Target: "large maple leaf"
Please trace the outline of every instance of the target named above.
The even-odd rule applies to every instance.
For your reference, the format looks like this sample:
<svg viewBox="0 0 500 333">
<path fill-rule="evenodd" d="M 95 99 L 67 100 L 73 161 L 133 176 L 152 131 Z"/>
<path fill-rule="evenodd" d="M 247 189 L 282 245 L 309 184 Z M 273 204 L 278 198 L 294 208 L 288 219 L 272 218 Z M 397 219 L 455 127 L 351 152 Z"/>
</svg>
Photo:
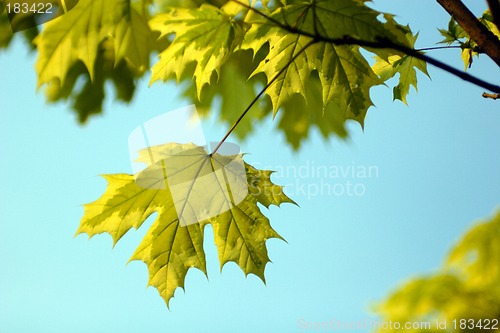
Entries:
<svg viewBox="0 0 500 333">
<path fill-rule="evenodd" d="M 407 41 L 392 33 L 390 25 L 398 25 L 394 22 L 382 22 L 377 19 L 380 13 L 366 6 L 364 0 L 319 0 L 315 1 L 298 1 L 280 8 L 269 14 L 269 18 L 263 18 L 255 14 L 254 19 L 250 19 L 252 26 L 245 36 L 243 48 L 258 51 L 265 45 L 269 44 L 269 51 L 266 57 L 259 65 L 253 74 L 264 73 L 267 77 L 270 86 L 266 92 L 271 98 L 275 112 L 296 93 L 307 99 L 310 74 L 315 71 L 318 73 L 322 88 L 323 109 L 333 102 L 339 105 L 337 112 L 341 112 L 344 119 L 354 119 L 362 125 L 368 108 L 372 105 L 369 95 L 370 88 L 383 82 L 373 71 L 358 47 L 333 42 L 348 36 L 362 40 L 375 42 L 381 38 L 389 38 L 407 46 Z M 269 24 L 270 19 L 276 23 Z"/>
<path fill-rule="evenodd" d="M 94 68 L 100 45 L 105 39 L 110 39 L 114 42 L 115 64 L 123 59 L 127 61 L 137 69 L 144 70 L 148 67 L 149 61 L 149 28 L 146 21 L 132 8 L 129 0 L 109 0 L 105 1 L 81 0 L 71 11 L 55 20 L 46 24 L 45 28 L 35 41 L 39 51 L 39 55 L 35 66 L 38 76 L 38 86 L 48 83 L 54 79 L 58 79 L 63 84 L 70 69 L 76 62 L 80 61 L 84 63 L 92 79 L 95 75 Z"/>
<path fill-rule="evenodd" d="M 255 274 L 263 280 L 265 267 L 269 260 L 265 243 L 268 238 L 281 238 L 271 226 L 269 221 L 261 212 L 258 203 L 267 207 L 293 201 L 284 194 L 281 187 L 270 182 L 271 171 L 258 170 L 243 161 L 241 155 L 226 156 L 207 154 L 204 148 L 189 144 L 168 144 L 149 148 L 140 152 L 139 161 L 147 163 L 147 167 L 136 175 L 120 174 L 104 176 L 108 183 L 108 188 L 98 200 L 85 206 L 84 215 L 77 233 L 86 233 L 90 237 L 102 233 L 111 234 L 114 244 L 131 228 L 139 228 L 152 213 L 159 213 L 130 260 L 142 260 L 149 268 L 149 284 L 155 287 L 168 305 L 178 287 L 183 288 L 186 274 L 190 268 L 197 268 L 206 274 L 205 254 L 203 250 L 204 228 L 208 224 L 212 225 L 221 266 L 230 261 L 236 262 L 245 274 Z"/>
<path fill-rule="evenodd" d="M 38 57 L 35 67 L 38 77 L 38 88 L 45 86 L 45 91 L 48 101 L 53 102 L 66 99 L 73 99 L 73 107 L 78 114 L 80 122 L 85 122 L 90 115 L 101 112 L 105 93 L 105 83 L 111 81 L 115 88 L 117 99 L 127 102 L 131 101 L 135 88 L 135 79 L 143 74 L 149 66 L 149 55 L 152 47 L 150 30 L 145 17 L 141 16 L 129 0 L 81 0 L 67 13 L 45 24 L 43 30 L 34 40 L 38 50 Z"/>
<path fill-rule="evenodd" d="M 223 10 L 211 5 L 204 4 L 200 8 L 194 9 L 177 8 L 156 16 L 150 23 L 152 29 L 161 32 L 160 38 L 175 33 L 173 41 L 160 55 L 160 61 L 153 66 L 152 71 L 151 83 L 160 80 L 166 81 L 174 75 L 178 82 L 190 63 L 195 63 L 194 75 L 198 98 L 200 98 L 202 89 L 205 84 L 210 83 L 211 77 L 214 72 L 220 75 L 219 70 L 242 39 L 244 30 L 241 24 L 237 22 Z"/>
</svg>

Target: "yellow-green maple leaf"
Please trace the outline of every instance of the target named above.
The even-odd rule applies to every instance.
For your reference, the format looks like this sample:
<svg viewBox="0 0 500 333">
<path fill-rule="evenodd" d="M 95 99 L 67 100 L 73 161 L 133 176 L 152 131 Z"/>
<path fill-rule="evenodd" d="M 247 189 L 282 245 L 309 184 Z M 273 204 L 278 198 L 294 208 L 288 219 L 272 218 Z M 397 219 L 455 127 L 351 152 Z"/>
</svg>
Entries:
<svg viewBox="0 0 500 333">
<path fill-rule="evenodd" d="M 460 242 L 456 245 L 448 256 L 447 265 L 453 268 L 458 269 L 467 277 L 467 282 L 471 287 L 481 289 L 490 289 L 491 293 L 500 298 L 500 212 L 498 212 L 495 217 L 488 221 L 485 221 L 476 225 L 464 235 Z"/>
<path fill-rule="evenodd" d="M 378 37 L 397 39 L 377 17 L 380 13 L 371 9 L 365 5 L 363 0 L 340 0 L 334 1 L 319 0 L 315 1 L 298 1 L 274 11 L 270 16 L 281 25 L 266 23 L 266 19 L 252 17 L 252 26 L 246 35 L 242 47 L 258 51 L 268 42 L 270 51 L 252 75 L 264 73 L 270 83 L 283 68 L 284 70 L 266 92 L 271 98 L 275 112 L 296 93 L 306 98 L 311 72 L 317 71 L 322 84 L 323 108 L 333 102 L 337 103 L 344 114 L 344 119 L 354 119 L 362 124 L 367 110 L 372 104 L 369 95 L 369 89 L 382 82 L 375 74 L 359 51 L 358 46 L 338 45 L 330 41 L 348 36 L 369 41 L 376 41 Z"/>
<path fill-rule="evenodd" d="M 321 96 L 322 92 L 322 86 L 320 80 L 315 76 L 311 76 L 308 83 L 305 100 L 296 94 L 284 103 L 282 107 L 283 111 L 280 115 L 278 127 L 283 131 L 287 140 L 294 149 L 298 149 L 303 141 L 308 137 L 309 132 L 313 127 L 317 127 L 321 134 L 326 138 L 333 134 L 337 135 L 338 137 L 343 138 L 347 136 L 347 131 L 345 127 L 345 117 L 346 111 L 341 108 L 346 108 L 346 104 L 338 101 L 334 101 L 323 108 Z"/>
<path fill-rule="evenodd" d="M 472 65 L 474 56 L 479 57 L 480 49 L 478 45 L 467 33 L 462 27 L 458 25 L 454 18 L 451 17 L 447 29 L 437 29 L 446 38 L 440 42 L 449 45 L 455 44 L 456 46 L 460 46 L 461 50 L 461 55 L 464 65 L 464 70 L 467 71 Z M 488 8 L 478 20 L 494 35 L 500 39 L 500 28 L 495 23 L 489 9 Z"/>
<path fill-rule="evenodd" d="M 241 24 L 234 21 L 232 16 L 217 7 L 205 4 L 196 9 L 175 8 L 166 13 L 157 15 L 150 23 L 152 29 L 161 33 L 160 38 L 175 33 L 175 37 L 172 42 L 160 55 L 160 60 L 153 66 L 152 71 L 151 83 L 160 80 L 165 81 L 174 76 L 179 81 L 190 63 L 195 63 L 194 75 L 198 98 L 200 98 L 203 86 L 210 82 L 213 72 L 219 74 L 219 70 L 242 39 L 243 31 Z"/>
<path fill-rule="evenodd" d="M 246 274 L 254 274 L 264 280 L 264 269 L 269 260 L 265 244 L 268 238 L 281 238 L 271 227 L 269 221 L 261 212 L 257 203 L 267 206 L 293 201 L 284 194 L 281 187 L 273 184 L 270 180 L 271 172 L 258 170 L 243 162 L 241 155 L 232 156 L 208 155 L 203 148 L 188 144 L 168 144 L 149 148 L 140 152 L 139 161 L 148 162 L 148 167 L 135 176 L 122 174 L 104 176 L 108 182 L 108 187 L 104 194 L 95 202 L 85 205 L 85 212 L 77 233 L 86 233 L 90 236 L 101 233 L 110 233 L 115 244 L 132 227 L 139 228 L 147 217 L 156 212 L 158 215 L 131 259 L 145 261 L 149 271 L 149 284 L 155 287 L 168 305 L 178 287 L 183 288 L 186 274 L 190 268 L 197 268 L 206 274 L 206 265 L 203 243 L 204 238 L 203 229 L 208 224 L 212 225 L 221 266 L 230 261 L 236 262 Z M 235 161 L 242 163 L 247 191 L 240 202 L 233 201 L 239 191 L 227 187 L 227 179 L 238 177 L 226 166 Z M 190 214 L 189 210 L 196 210 L 201 202 L 208 202 L 216 207 L 201 207 L 210 211 L 214 215 L 195 223 L 183 224 L 182 221 Z M 186 184 L 182 187 L 188 190 L 186 201 L 179 205 L 179 199 L 171 189 L 181 183 Z M 207 188 L 206 177 L 209 177 L 212 188 Z M 226 210 L 220 210 L 221 205 L 233 206 Z M 189 201 L 190 195 L 196 199 Z"/>
<path fill-rule="evenodd" d="M 79 61 L 83 62 L 91 78 L 96 75 L 94 67 L 101 43 L 108 39 L 113 40 L 114 48 L 114 60 L 116 65 L 123 59 L 138 71 L 145 71 L 148 66 L 150 49 L 149 42 L 149 28 L 145 19 L 132 8 L 129 0 L 81 0 L 73 9 L 66 14 L 46 24 L 42 32 L 35 40 L 39 52 L 37 62 L 35 66 L 38 76 L 38 87 L 48 83 L 54 80 L 58 80 L 60 86 L 64 86 L 69 71 Z"/>
<path fill-rule="evenodd" d="M 490 329 L 498 330 L 498 325 L 493 323 L 500 321 L 500 211 L 490 220 L 477 224 L 466 233 L 450 253 L 441 271 L 433 275 L 421 277 L 411 280 L 400 287 L 378 306 L 377 310 L 383 317 L 384 322 L 398 322 L 403 324 L 407 322 L 429 322 L 431 330 L 427 328 L 404 329 L 405 332 L 459 332 L 460 320 L 473 320 L 475 324 L 489 322 Z M 387 329 L 381 329 L 376 332 L 402 332 L 394 327 Z M 483 332 L 483 328 L 477 326 L 467 331 Z M 438 327 L 436 323 L 445 321 L 448 325 Z M 452 323 L 456 319 L 456 327 Z"/>
<path fill-rule="evenodd" d="M 421 60 L 401 53 L 399 54 L 388 55 L 387 58 L 381 58 L 381 54 L 387 55 L 387 52 L 383 51 L 377 56 L 373 69 L 378 76 L 384 81 L 385 81 L 393 77 L 399 72 L 399 82 L 393 89 L 393 100 L 400 99 L 403 103 L 408 104 L 406 98 L 409 92 L 411 85 L 417 90 L 417 74 L 416 69 L 419 69 L 420 71 L 428 76 L 427 67 L 425 62 Z M 406 37 L 411 47 L 413 48 L 418 34 L 414 36 L 410 31 L 407 31 Z"/>
</svg>

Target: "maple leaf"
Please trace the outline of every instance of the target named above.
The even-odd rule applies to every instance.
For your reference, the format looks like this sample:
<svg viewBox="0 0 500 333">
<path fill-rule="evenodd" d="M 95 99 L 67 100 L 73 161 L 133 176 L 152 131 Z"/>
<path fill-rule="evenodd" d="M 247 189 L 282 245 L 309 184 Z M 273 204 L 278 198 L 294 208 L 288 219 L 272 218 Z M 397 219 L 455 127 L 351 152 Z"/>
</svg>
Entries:
<svg viewBox="0 0 500 333">
<path fill-rule="evenodd" d="M 461 57 L 463 61 L 465 71 L 472 66 L 474 56 L 479 57 L 480 49 L 478 45 L 467 33 L 452 17 L 449 22 L 447 29 L 438 29 L 441 34 L 445 39 L 440 42 L 449 45 L 455 44 L 456 46 L 460 46 L 461 50 Z M 493 18 L 489 9 L 488 8 L 478 20 L 491 32 L 500 39 L 500 30 L 494 22 Z"/>
<path fill-rule="evenodd" d="M 132 6 L 129 0 L 109 0 L 105 1 L 81 0 L 67 13 L 45 24 L 44 28 L 34 41 L 38 49 L 38 57 L 35 67 L 38 77 L 38 88 L 46 85 L 45 92 L 49 101 L 53 102 L 62 99 L 74 98 L 74 109 L 78 112 L 80 121 L 84 122 L 90 114 L 101 112 L 104 95 L 104 87 L 106 80 L 111 80 L 116 87 L 118 99 L 129 101 L 135 88 L 134 79 L 142 74 L 149 66 L 149 55 L 151 47 L 151 33 L 146 20 Z M 82 76 L 84 81 L 83 88 L 78 91 L 75 84 Z"/>
<path fill-rule="evenodd" d="M 460 321 L 456 318 L 474 318 L 478 332 L 482 330 L 480 326 L 482 321 L 488 325 L 498 320 L 500 292 L 500 272 L 498 263 L 500 259 L 500 211 L 490 220 L 479 223 L 470 229 L 450 252 L 440 272 L 434 274 L 413 279 L 401 286 L 382 303 L 377 306 L 377 310 L 385 322 L 413 322 L 424 321 L 432 324 L 432 331 L 441 332 L 448 332 L 444 326 L 436 327 L 437 323 Z M 422 332 L 421 328 L 404 331 L 417 332 Z M 376 332 L 398 331 L 397 329 L 381 330 Z"/>
<path fill-rule="evenodd" d="M 114 49 L 113 42 L 109 39 L 102 42 L 100 46 L 100 51 L 95 59 L 94 66 L 96 73 L 92 79 L 88 76 L 88 70 L 82 62 L 77 62 L 70 67 L 63 84 L 57 78 L 48 82 L 45 88 L 45 93 L 46 97 L 49 102 L 56 102 L 63 99 L 71 100 L 73 109 L 77 113 L 79 121 L 83 123 L 93 114 L 101 113 L 102 105 L 105 98 L 105 85 L 108 80 L 112 83 L 115 89 L 117 99 L 128 103 L 133 97 L 135 89 L 135 85 L 134 81 L 140 74 L 133 70 L 126 62 L 122 60 L 118 64 L 114 65 Z M 76 89 L 77 85 L 81 89 Z"/>
<path fill-rule="evenodd" d="M 464 43 L 460 40 L 462 40 L 469 37 L 467 33 L 457 24 L 453 17 L 451 17 L 448 25 L 448 29 L 438 29 L 439 33 L 446 38 L 438 43 L 443 43 L 449 45 L 450 45 L 456 42 L 460 43 Z"/>
<path fill-rule="evenodd" d="M 345 119 L 354 119 L 362 125 L 367 110 L 372 104 L 369 95 L 370 88 L 382 83 L 361 54 L 358 46 L 338 45 L 323 40 L 340 39 L 347 36 L 369 41 L 375 41 L 381 37 L 398 40 L 391 32 L 377 17 L 380 13 L 369 8 L 361 1 L 346 0 L 332 1 L 319 0 L 298 2 L 282 7 L 270 14 L 270 18 L 279 24 L 265 24 L 267 19 L 251 17 L 252 26 L 246 35 L 242 48 L 259 51 L 265 44 L 269 44 L 269 53 L 252 74 L 264 73 L 269 83 L 275 79 L 266 92 L 271 98 L 275 112 L 296 93 L 306 98 L 311 72 L 317 71 L 322 85 L 323 110 L 332 102 L 338 103 Z M 279 77 L 274 77 L 283 69 Z M 314 34 L 321 37 L 313 38 Z"/>
<path fill-rule="evenodd" d="M 467 278 L 468 284 L 474 288 L 481 289 L 486 289 L 500 297 L 500 267 L 498 264 L 500 261 L 500 210 L 492 219 L 478 223 L 465 234 L 457 245 L 451 251 L 447 259 L 447 265 L 455 269 L 459 269 Z"/>
<path fill-rule="evenodd" d="M 269 221 L 261 212 L 257 203 L 267 206 L 293 201 L 284 194 L 281 187 L 271 183 L 271 171 L 258 170 L 242 161 L 242 155 L 224 156 L 218 154 L 210 155 L 201 147 L 190 144 L 168 144 L 149 148 L 140 152 L 138 161 L 148 163 L 147 168 L 135 175 L 118 174 L 105 176 L 109 187 L 98 200 L 85 206 L 84 215 L 77 233 L 86 233 L 90 237 L 103 232 L 111 234 L 114 244 L 133 227 L 137 229 L 155 211 L 158 215 L 130 260 L 142 260 L 149 268 L 149 284 L 157 289 L 167 305 L 178 287 L 183 288 L 186 274 L 190 268 L 197 268 L 206 274 L 206 262 L 203 247 L 204 236 L 203 229 L 208 224 L 212 225 L 221 266 L 230 261 L 236 262 L 245 274 L 255 274 L 264 281 L 264 269 L 269 260 L 265 244 L 268 238 L 281 238 L 270 225 Z"/>
<path fill-rule="evenodd" d="M 398 54 L 390 55 L 384 59 L 380 55 L 387 52 L 381 51 L 376 58 L 376 62 L 373 66 L 373 69 L 380 78 L 385 81 L 393 77 L 399 72 L 399 83 L 393 89 L 393 100 L 400 99 L 403 103 L 408 104 L 406 98 L 412 85 L 417 91 L 417 73 L 415 69 L 418 69 L 429 77 L 426 64 L 424 61 L 404 54 Z M 411 32 L 407 32 L 406 36 L 412 48 L 418 35 L 413 36 Z"/>
<path fill-rule="evenodd" d="M 199 8 L 193 9 L 179 8 L 173 9 L 166 13 L 157 15 L 150 23 L 152 29 L 161 33 L 160 38 L 174 33 L 175 37 L 172 42 L 160 55 L 160 60 L 152 67 L 152 75 L 150 83 L 160 80 L 165 81 L 173 76 L 179 81 L 190 63 L 195 63 L 194 75 L 198 98 L 200 98 L 203 86 L 210 82 L 213 72 L 219 74 L 219 70 L 242 39 L 244 28 L 223 10 L 213 6 L 205 4 Z"/>
<path fill-rule="evenodd" d="M 203 116 L 208 116 L 216 109 L 220 110 L 218 116 L 219 120 L 229 126 L 233 125 L 240 115 L 241 111 L 245 109 L 255 98 L 258 88 L 265 85 L 265 81 L 264 77 L 247 80 L 257 65 L 252 61 L 252 52 L 247 50 L 238 50 L 232 54 L 221 69 L 217 82 L 206 86 L 204 89 L 200 99 L 198 99 L 197 91 L 195 85 L 185 84 L 184 87 L 183 96 L 191 101 L 196 107 L 199 114 Z M 252 108 L 252 117 L 244 117 L 232 133 L 236 135 L 240 138 L 244 138 L 251 132 L 255 122 L 261 120 L 270 113 L 271 106 L 268 99 L 260 99 Z M 214 104 L 220 101 L 220 104 Z"/>
<path fill-rule="evenodd" d="M 283 104 L 278 126 L 284 133 L 287 141 L 291 144 L 294 149 L 299 149 L 301 144 L 308 135 L 311 128 L 317 127 L 324 138 L 328 138 L 332 133 L 341 138 L 347 137 L 347 131 L 345 127 L 345 110 L 346 104 L 334 101 L 323 108 L 321 96 L 322 92 L 322 86 L 320 80 L 315 76 L 311 76 L 308 83 L 308 88 L 306 91 L 306 100 L 295 94 Z"/>
<path fill-rule="evenodd" d="M 92 79 L 95 75 L 94 65 L 98 54 L 99 46 L 105 39 L 111 38 L 114 42 L 115 64 L 124 59 L 138 69 L 145 70 L 148 66 L 149 49 L 146 43 L 149 38 L 149 28 L 144 20 L 131 6 L 129 0 L 109 0 L 105 1 L 81 0 L 71 11 L 57 19 L 48 23 L 42 32 L 35 41 L 39 51 L 37 62 L 35 67 L 38 75 L 38 87 L 58 78 L 62 85 L 70 68 L 76 61 L 83 61 Z"/>
</svg>

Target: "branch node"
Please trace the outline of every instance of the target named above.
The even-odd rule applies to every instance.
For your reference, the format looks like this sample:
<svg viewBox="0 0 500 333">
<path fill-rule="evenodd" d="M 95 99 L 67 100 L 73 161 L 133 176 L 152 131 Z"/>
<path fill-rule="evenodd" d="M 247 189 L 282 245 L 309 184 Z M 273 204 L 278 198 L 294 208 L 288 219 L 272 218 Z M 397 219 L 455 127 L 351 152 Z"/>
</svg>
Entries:
<svg viewBox="0 0 500 333">
<path fill-rule="evenodd" d="M 484 92 L 482 95 L 482 97 L 487 98 L 494 99 L 492 100 L 500 99 L 500 93 L 497 93 L 493 94 Z"/>
</svg>

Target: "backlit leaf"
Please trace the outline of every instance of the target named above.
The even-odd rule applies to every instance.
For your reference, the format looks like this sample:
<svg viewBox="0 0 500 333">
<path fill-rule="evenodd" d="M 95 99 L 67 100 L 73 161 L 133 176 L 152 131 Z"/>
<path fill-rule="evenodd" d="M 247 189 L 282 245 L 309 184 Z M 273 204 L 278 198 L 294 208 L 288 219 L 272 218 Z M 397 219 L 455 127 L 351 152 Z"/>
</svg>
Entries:
<svg viewBox="0 0 500 333">
<path fill-rule="evenodd" d="M 498 331 L 498 325 L 500 318 L 500 212 L 490 220 L 481 222 L 469 230 L 452 250 L 441 270 L 435 274 L 414 279 L 406 283 L 391 294 L 384 302 L 377 306 L 377 312 L 383 316 L 382 320 L 387 323 L 428 323 L 429 327 L 418 325 L 410 329 L 404 329 L 405 332 L 482 332 L 486 330 Z M 393 325 L 388 329 L 381 328 L 378 332 L 401 332 L 402 328 L 398 329 Z M 469 320 L 473 321 L 473 326 L 469 327 Z"/>
<path fill-rule="evenodd" d="M 151 49 L 151 33 L 146 21 L 131 5 L 129 0 L 109 0 L 105 1 L 81 0 L 71 11 L 46 24 L 42 32 L 35 40 L 38 50 L 38 57 L 35 67 L 38 77 L 38 88 L 47 84 L 47 93 L 49 101 L 54 101 L 71 97 L 75 100 L 74 107 L 79 112 L 79 119 L 82 123 L 92 114 L 100 112 L 103 99 L 105 95 L 104 86 L 105 81 L 117 76 L 127 77 L 125 83 L 132 81 L 135 77 L 144 73 L 149 66 L 149 56 Z M 126 99 L 123 90 L 124 85 L 114 80 L 115 85 L 118 91 L 117 97 L 128 102 L 136 85 L 129 86 Z M 86 81 L 84 88 L 78 91 L 75 84 L 80 76 Z"/>
<path fill-rule="evenodd" d="M 245 274 L 255 274 L 264 281 L 264 269 L 269 260 L 265 243 L 268 238 L 281 238 L 271 227 L 269 221 L 261 212 L 257 202 L 267 207 L 293 201 L 284 194 L 281 187 L 273 184 L 270 180 L 271 172 L 258 170 L 243 162 L 241 155 L 223 156 L 218 154 L 208 155 L 204 149 L 191 144 L 168 144 L 161 146 L 152 147 L 140 152 L 139 161 L 147 162 L 148 166 L 135 176 L 122 174 L 105 176 L 109 186 L 106 191 L 96 202 L 85 205 L 85 212 L 77 233 L 87 233 L 90 237 L 100 233 L 109 233 L 115 243 L 132 228 L 139 228 L 152 213 L 158 214 L 151 227 L 131 258 L 145 262 L 149 270 L 149 284 L 155 287 L 168 305 L 178 287 L 183 288 L 186 274 L 190 268 L 197 268 L 206 274 L 206 263 L 203 248 L 204 235 L 203 230 L 208 223 L 212 226 L 221 266 L 230 261 L 236 262 Z"/>
<path fill-rule="evenodd" d="M 198 99 L 204 85 L 210 82 L 213 72 L 219 73 L 219 69 L 226 61 L 231 53 L 242 39 L 243 30 L 241 26 L 222 10 L 210 5 L 204 5 L 197 9 L 188 9 L 178 8 L 157 16 L 150 22 L 152 29 L 161 32 L 160 38 L 171 34 L 175 34 L 173 41 L 160 55 L 160 61 L 153 66 L 152 71 L 151 83 L 160 80 L 165 81 L 174 76 L 179 81 L 190 63 L 196 63 L 194 73 Z"/>
<path fill-rule="evenodd" d="M 373 69 L 380 78 L 385 81 L 393 77 L 399 73 L 399 82 L 393 89 L 393 98 L 400 100 L 406 104 L 408 104 L 406 98 L 412 85 L 417 91 L 417 74 L 416 69 L 418 69 L 429 77 L 427 70 L 426 63 L 419 59 L 403 54 L 396 54 L 388 57 L 389 58 L 384 59 L 380 57 L 376 57 L 376 62 L 373 66 Z M 409 31 L 406 36 L 412 48 L 413 47 L 418 34 L 414 36 Z"/>
<path fill-rule="evenodd" d="M 382 82 L 373 71 L 356 46 L 340 45 L 330 42 L 315 40 L 307 35 L 318 34 L 327 39 L 340 39 L 345 36 L 349 36 L 369 41 L 375 41 L 379 38 L 398 39 L 377 17 L 380 13 L 369 8 L 361 1 L 346 0 L 334 1 L 300 1 L 278 9 L 269 16 L 282 25 L 268 24 L 264 18 L 256 18 L 246 36 L 242 47 L 256 51 L 261 49 L 265 44 L 269 44 L 269 53 L 252 74 L 264 73 L 269 83 L 283 69 L 285 69 L 266 92 L 271 98 L 275 112 L 296 93 L 306 98 L 310 75 L 314 71 L 318 73 L 322 86 L 323 109 L 333 102 L 339 105 L 344 115 L 344 119 L 354 119 L 362 125 L 367 110 L 372 104 L 369 95 L 370 88 Z M 294 29 L 305 33 L 293 33 Z"/>
<path fill-rule="evenodd" d="M 124 59 L 128 61 L 139 70 L 145 70 L 148 64 L 149 48 L 147 43 L 149 38 L 149 29 L 145 21 L 135 11 L 127 0 L 113 0 L 103 1 L 81 0 L 70 12 L 53 21 L 48 23 L 36 41 L 39 52 L 36 68 L 38 75 L 38 87 L 56 78 L 63 84 L 70 67 L 77 61 L 82 61 L 87 68 L 91 78 L 95 75 L 94 65 L 98 54 L 99 46 L 105 39 L 110 38 L 114 41 L 115 51 L 115 64 Z"/>
</svg>

